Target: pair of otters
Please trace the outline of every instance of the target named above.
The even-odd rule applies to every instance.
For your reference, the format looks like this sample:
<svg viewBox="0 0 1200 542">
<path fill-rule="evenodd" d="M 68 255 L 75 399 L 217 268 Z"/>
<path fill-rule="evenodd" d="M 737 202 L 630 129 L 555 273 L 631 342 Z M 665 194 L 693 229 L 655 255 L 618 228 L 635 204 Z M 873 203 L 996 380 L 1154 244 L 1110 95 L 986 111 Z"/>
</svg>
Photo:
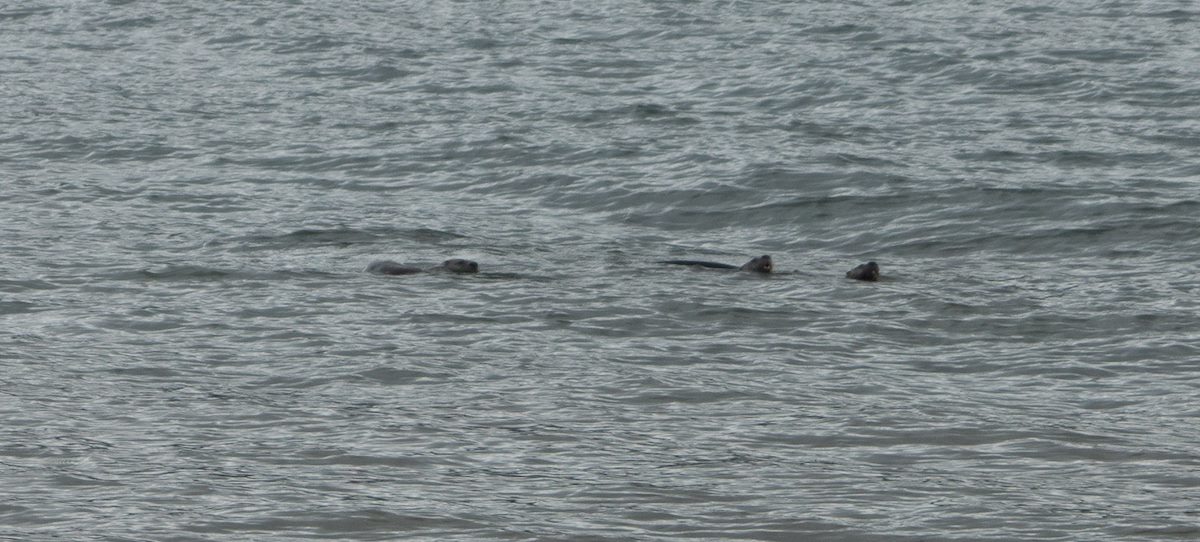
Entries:
<svg viewBox="0 0 1200 542">
<path fill-rule="evenodd" d="M 477 262 L 458 258 L 447 260 L 435 267 L 424 269 L 404 265 L 390 261 L 378 261 L 370 263 L 365 271 L 389 275 L 405 275 L 419 273 L 423 271 L 435 272 L 439 271 L 459 273 L 477 273 L 479 269 Z M 762 273 L 771 273 L 773 269 L 773 263 L 770 255 L 763 255 L 754 258 L 740 267 L 723 263 L 694 260 L 668 260 L 658 262 L 664 264 L 695 266 L 709 268 L 748 271 Z M 878 281 L 880 276 L 880 268 L 876 262 L 872 261 L 857 266 L 846 273 L 847 278 L 866 281 Z"/>
</svg>

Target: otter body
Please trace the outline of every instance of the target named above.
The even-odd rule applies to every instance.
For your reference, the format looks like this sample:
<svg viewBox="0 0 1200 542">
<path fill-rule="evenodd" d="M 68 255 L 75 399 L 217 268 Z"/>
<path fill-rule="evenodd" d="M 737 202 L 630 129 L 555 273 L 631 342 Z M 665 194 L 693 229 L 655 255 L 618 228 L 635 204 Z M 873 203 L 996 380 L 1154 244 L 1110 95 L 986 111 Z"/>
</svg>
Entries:
<svg viewBox="0 0 1200 542">
<path fill-rule="evenodd" d="M 405 265 L 390 261 L 376 261 L 367 265 L 366 272 L 389 275 L 406 275 L 426 272 L 478 273 L 478 264 L 473 261 L 455 258 L 444 261 L 440 265 L 425 269 Z"/>
<path fill-rule="evenodd" d="M 764 273 L 771 273 L 773 270 L 773 263 L 770 255 L 763 255 L 752 259 L 741 267 L 733 265 L 715 262 L 692 260 L 670 260 L 658 262 L 663 264 L 678 265 L 697 266 L 701 267 L 719 269 L 737 270 Z"/>
</svg>

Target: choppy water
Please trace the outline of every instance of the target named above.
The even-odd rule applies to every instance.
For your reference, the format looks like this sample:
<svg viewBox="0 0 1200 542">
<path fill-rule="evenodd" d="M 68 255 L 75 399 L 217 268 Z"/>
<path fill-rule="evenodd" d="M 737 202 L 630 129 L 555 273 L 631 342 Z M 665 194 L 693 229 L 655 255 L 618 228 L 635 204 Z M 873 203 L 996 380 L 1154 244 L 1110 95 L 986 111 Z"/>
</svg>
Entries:
<svg viewBox="0 0 1200 542">
<path fill-rule="evenodd" d="M 8 539 L 187 540 L 724 540 L 1154 540 L 1200 538 L 1200 183 L 1200 9 L 1185 1 L 1041 2 L 523 2 L 92 2 L 38 0 L 0 7 L 0 480 L 0 536 Z M 483 274 L 382 277 L 361 272 L 377 258 L 431 265 L 451 256 L 479 260 Z M 785 272 L 768 277 L 655 266 L 663 258 L 703 258 L 737 264 L 764 252 Z M 846 281 L 844 271 L 870 258 L 881 263 L 886 281 Z"/>
</svg>

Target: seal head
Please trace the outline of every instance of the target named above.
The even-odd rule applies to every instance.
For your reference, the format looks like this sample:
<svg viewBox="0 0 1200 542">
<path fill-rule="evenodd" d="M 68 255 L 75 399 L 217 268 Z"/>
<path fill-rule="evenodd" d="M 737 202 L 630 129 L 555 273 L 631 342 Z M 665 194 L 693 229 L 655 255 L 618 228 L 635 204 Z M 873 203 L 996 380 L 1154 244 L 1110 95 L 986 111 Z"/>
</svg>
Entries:
<svg viewBox="0 0 1200 542">
<path fill-rule="evenodd" d="M 846 272 L 846 277 L 853 279 L 867 281 L 878 281 L 880 277 L 880 268 L 878 264 L 872 260 L 868 262 L 857 266 Z"/>
<path fill-rule="evenodd" d="M 478 273 L 479 267 L 476 261 L 455 258 L 444 261 L 441 265 L 440 268 L 447 271 L 458 273 Z"/>
<path fill-rule="evenodd" d="M 745 264 L 742 265 L 739 269 L 743 271 L 749 271 L 763 273 L 771 273 L 773 270 L 773 263 L 771 258 L 768 254 L 753 258 Z"/>
</svg>

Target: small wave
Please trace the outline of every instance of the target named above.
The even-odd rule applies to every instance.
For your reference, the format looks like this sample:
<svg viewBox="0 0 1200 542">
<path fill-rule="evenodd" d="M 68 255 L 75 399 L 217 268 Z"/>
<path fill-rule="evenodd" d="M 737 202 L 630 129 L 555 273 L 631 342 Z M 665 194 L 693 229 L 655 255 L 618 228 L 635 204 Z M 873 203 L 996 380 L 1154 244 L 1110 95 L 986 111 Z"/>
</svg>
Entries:
<svg viewBox="0 0 1200 542">
<path fill-rule="evenodd" d="M 35 312 L 37 306 L 33 303 L 18 301 L 0 301 L 0 315 L 24 314 L 26 313 Z"/>
<path fill-rule="evenodd" d="M 0 11 L 0 21 L 14 21 L 38 15 L 52 14 L 59 9 L 54 7 L 36 8 L 30 8 L 26 7 L 20 9 Z"/>
<path fill-rule="evenodd" d="M 958 159 L 970 162 L 1048 163 L 1061 166 L 1097 168 L 1105 168 L 1131 164 L 1154 163 L 1167 163 L 1175 161 L 1175 157 L 1167 153 L 1119 153 L 1079 150 L 1065 150 L 1038 152 L 1023 152 L 1001 149 L 980 151 L 962 152 L 953 155 Z"/>
<path fill-rule="evenodd" d="M 450 373 L 438 373 L 409 369 L 404 369 L 392 367 L 377 367 L 357 373 L 362 378 L 375 381 L 387 385 L 407 384 L 423 380 L 444 380 L 452 376 Z"/>
<path fill-rule="evenodd" d="M 374 83 L 381 83 L 406 78 L 418 72 L 381 64 L 372 66 L 345 68 L 347 67 L 329 68 L 310 67 L 300 70 L 288 70 L 284 75 L 303 78 L 327 78 L 353 80 Z"/>
<path fill-rule="evenodd" d="M 195 265 L 170 265 L 155 269 L 144 269 L 129 273 L 118 273 L 112 278 L 123 279 L 134 278 L 156 280 L 219 280 L 231 277 L 235 273 L 228 271 L 214 268 Z"/>
<path fill-rule="evenodd" d="M 152 17 L 147 16 L 145 17 L 137 17 L 117 19 L 103 22 L 98 25 L 100 28 L 127 30 L 154 26 L 159 21 Z"/>
<path fill-rule="evenodd" d="M 457 233 L 429 228 L 400 229 L 396 228 L 358 228 L 325 228 L 306 228 L 283 234 L 263 234 L 238 237 L 226 240 L 212 240 L 206 243 L 206 247 L 230 246 L 232 252 L 248 252 L 306 247 L 348 247 L 356 245 L 373 244 L 399 240 L 403 240 L 426 244 L 442 244 L 467 237 Z"/>
</svg>

